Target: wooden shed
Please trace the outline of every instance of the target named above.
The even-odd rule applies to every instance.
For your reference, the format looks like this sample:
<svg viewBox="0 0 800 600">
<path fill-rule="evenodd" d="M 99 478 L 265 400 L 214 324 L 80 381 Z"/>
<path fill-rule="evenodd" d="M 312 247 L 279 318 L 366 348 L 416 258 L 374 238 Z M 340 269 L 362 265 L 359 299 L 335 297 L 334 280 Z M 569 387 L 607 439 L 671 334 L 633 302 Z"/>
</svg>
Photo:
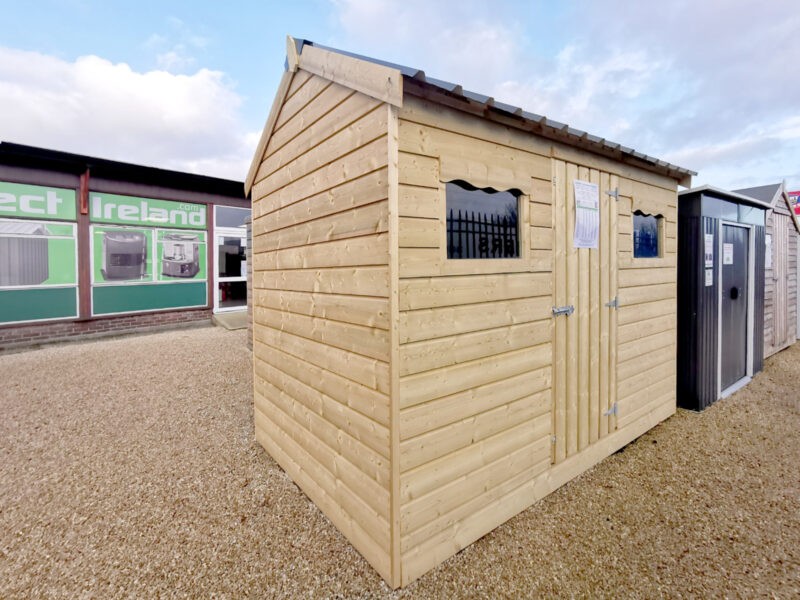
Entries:
<svg viewBox="0 0 800 600">
<path fill-rule="evenodd" d="M 677 185 L 689 185 L 692 172 L 408 68 L 288 38 L 287 66 L 245 184 L 253 199 L 253 260 L 255 425 L 257 439 L 392 587 L 405 585 L 673 414 L 676 408 L 676 311 Z"/>
<path fill-rule="evenodd" d="M 798 303 L 797 299 L 798 259 L 800 228 L 784 184 L 776 184 L 736 190 L 737 193 L 759 199 L 773 207 L 766 215 L 765 256 L 764 327 L 764 354 L 765 358 L 795 343 L 797 336 L 797 319 Z"/>
</svg>

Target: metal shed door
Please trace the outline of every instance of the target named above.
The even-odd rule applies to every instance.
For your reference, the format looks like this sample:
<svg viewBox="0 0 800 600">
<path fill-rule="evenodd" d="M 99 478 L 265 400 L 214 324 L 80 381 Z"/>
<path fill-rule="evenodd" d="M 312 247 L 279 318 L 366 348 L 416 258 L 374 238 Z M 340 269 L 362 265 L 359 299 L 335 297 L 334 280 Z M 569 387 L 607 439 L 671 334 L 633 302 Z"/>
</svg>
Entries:
<svg viewBox="0 0 800 600">
<path fill-rule="evenodd" d="M 721 387 L 723 391 L 747 375 L 748 323 L 748 301 L 749 229 L 722 224 L 722 270 L 721 274 L 720 369 Z"/>
<path fill-rule="evenodd" d="M 559 463 L 616 430 L 616 415 L 611 409 L 616 399 L 617 325 L 615 302 L 617 294 L 617 233 L 618 209 L 616 199 L 607 193 L 618 189 L 618 176 L 554 159 L 554 247 L 555 251 L 554 308 L 573 306 L 573 313 L 554 316 L 553 371 L 553 463 Z M 573 241 L 575 226 L 575 179 L 595 183 L 599 186 L 599 237 L 597 249 L 575 248 Z"/>
</svg>

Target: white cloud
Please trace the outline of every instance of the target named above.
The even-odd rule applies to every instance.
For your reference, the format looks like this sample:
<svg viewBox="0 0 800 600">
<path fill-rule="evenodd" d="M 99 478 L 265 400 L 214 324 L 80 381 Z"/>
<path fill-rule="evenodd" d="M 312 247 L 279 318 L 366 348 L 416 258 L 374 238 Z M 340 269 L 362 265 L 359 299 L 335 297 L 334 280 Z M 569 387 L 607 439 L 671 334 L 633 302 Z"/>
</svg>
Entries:
<svg viewBox="0 0 800 600">
<path fill-rule="evenodd" d="M 39 53 L 0 48 L 0 130 L 4 140 L 130 162 L 243 180 L 256 144 L 257 134 L 245 131 L 238 113 L 242 99 L 227 85 L 223 73 L 201 69 L 190 75 L 175 75 L 162 70 L 136 72 L 124 63 L 115 64 L 95 56 L 83 56 L 72 62 Z"/>
</svg>

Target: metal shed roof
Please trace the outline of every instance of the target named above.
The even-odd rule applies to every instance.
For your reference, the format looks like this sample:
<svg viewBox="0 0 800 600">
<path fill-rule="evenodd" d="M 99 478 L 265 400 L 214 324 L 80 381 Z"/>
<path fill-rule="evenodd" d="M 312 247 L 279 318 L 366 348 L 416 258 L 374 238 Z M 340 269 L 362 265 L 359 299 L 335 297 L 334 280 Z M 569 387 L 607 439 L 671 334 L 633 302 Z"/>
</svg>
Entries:
<svg viewBox="0 0 800 600">
<path fill-rule="evenodd" d="M 730 191 L 708 185 L 701 186 L 681 191 L 678 194 L 679 198 L 700 194 L 706 194 L 719 197 L 719 198 L 743 204 L 746 204 L 765 209 L 772 209 L 772 204 L 763 200 L 734 191 Z"/>
<path fill-rule="evenodd" d="M 495 101 L 492 97 L 466 90 L 459 84 L 428 77 L 423 70 L 321 45 L 302 39 L 294 39 L 296 55 L 301 55 L 306 45 L 356 59 L 398 70 L 404 78 L 425 86 L 448 96 L 461 98 L 483 110 L 486 115 L 494 112 L 503 114 L 517 122 L 529 131 L 532 125 L 536 133 L 543 136 L 583 147 L 598 153 L 615 158 L 632 158 L 655 171 L 683 181 L 688 181 L 696 172 L 667 162 L 614 142 L 550 119 L 545 116 L 526 111 L 522 108 Z"/>
</svg>

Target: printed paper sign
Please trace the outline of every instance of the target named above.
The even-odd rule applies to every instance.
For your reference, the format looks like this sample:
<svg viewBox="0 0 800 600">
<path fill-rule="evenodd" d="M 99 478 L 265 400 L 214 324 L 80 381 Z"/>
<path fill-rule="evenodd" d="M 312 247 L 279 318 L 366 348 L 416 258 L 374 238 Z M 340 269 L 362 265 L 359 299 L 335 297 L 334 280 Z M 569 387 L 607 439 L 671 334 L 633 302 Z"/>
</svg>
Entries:
<svg viewBox="0 0 800 600">
<path fill-rule="evenodd" d="M 705 272 L 705 287 L 711 287 L 713 284 L 713 269 L 706 269 Z"/>
<path fill-rule="evenodd" d="M 731 243 L 724 243 L 723 246 L 723 265 L 733 265 L 734 261 L 733 244 Z"/>
<path fill-rule="evenodd" d="M 576 209 L 575 228 L 573 242 L 574 248 L 598 248 L 599 226 L 599 189 L 597 184 L 578 180 L 574 180 L 575 205 Z"/>
<path fill-rule="evenodd" d="M 765 239 L 765 269 L 772 269 L 772 238 L 771 234 L 766 234 Z"/>
<path fill-rule="evenodd" d="M 704 252 L 705 256 L 705 267 L 709 268 L 713 267 L 714 257 L 714 234 L 705 234 L 705 248 Z"/>
</svg>

